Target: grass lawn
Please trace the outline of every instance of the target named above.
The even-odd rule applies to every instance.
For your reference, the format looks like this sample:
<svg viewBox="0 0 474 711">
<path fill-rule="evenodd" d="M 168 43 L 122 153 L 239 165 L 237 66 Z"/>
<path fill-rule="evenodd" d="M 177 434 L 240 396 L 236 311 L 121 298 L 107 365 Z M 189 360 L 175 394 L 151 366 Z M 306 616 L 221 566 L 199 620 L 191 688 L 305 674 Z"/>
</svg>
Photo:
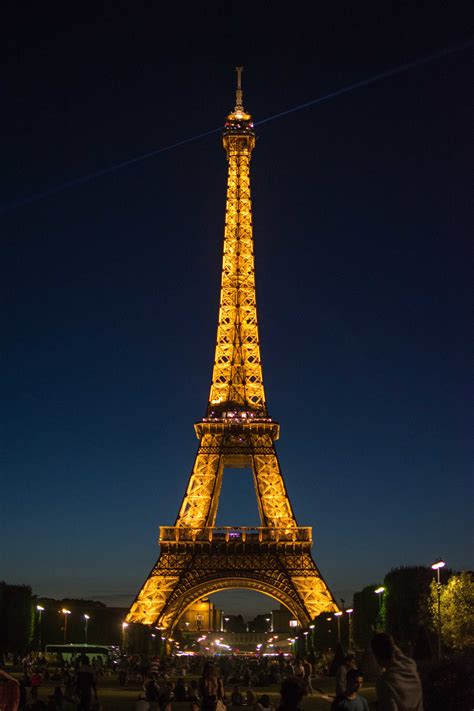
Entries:
<svg viewBox="0 0 474 711">
<path fill-rule="evenodd" d="M 112 679 L 101 679 L 98 686 L 99 698 L 101 705 L 101 711 L 132 711 L 141 689 L 137 684 L 124 689 L 118 686 L 117 679 Z M 323 677 L 313 680 L 314 695 L 305 697 L 302 704 L 302 711 L 328 711 L 332 700 L 335 679 Z M 279 703 L 279 685 L 274 685 L 270 687 L 257 687 L 253 689 L 258 697 L 262 693 L 269 693 L 275 708 Z M 48 696 L 54 692 L 54 682 L 47 682 L 40 688 L 39 697 L 47 702 Z M 373 686 L 369 686 L 361 691 L 371 705 L 375 699 Z M 172 711 L 189 711 L 190 705 L 186 702 L 181 703 L 172 702 Z M 77 704 L 65 704 L 65 711 L 75 711 Z M 226 689 L 227 693 L 230 694 L 230 689 Z"/>
</svg>

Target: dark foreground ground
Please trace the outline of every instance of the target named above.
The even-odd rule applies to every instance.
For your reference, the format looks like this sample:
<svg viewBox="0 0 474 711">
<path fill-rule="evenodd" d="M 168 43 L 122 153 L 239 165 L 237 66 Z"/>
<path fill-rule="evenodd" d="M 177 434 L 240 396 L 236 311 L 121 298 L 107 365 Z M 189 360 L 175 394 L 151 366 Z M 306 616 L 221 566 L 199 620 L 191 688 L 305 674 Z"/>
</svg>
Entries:
<svg viewBox="0 0 474 711">
<path fill-rule="evenodd" d="M 98 691 L 101 711 L 133 711 L 141 689 L 139 685 L 132 685 L 124 689 L 119 686 L 116 678 L 103 678 L 99 680 Z M 328 711 L 334 694 L 334 678 L 320 677 L 312 681 L 315 688 L 313 696 L 304 697 L 301 711 Z M 269 694 L 275 707 L 279 704 L 279 689 L 277 684 L 269 687 L 254 687 L 257 697 L 264 692 Z M 46 702 L 54 690 L 54 682 L 45 682 L 39 692 L 39 698 Z M 372 706 L 375 699 L 374 687 L 368 685 L 361 691 Z M 172 711 L 190 711 L 190 704 L 186 702 L 172 702 Z M 75 711 L 77 705 L 69 703 L 65 703 L 65 711 Z M 231 689 L 226 689 L 227 694 L 230 695 Z M 230 704 L 227 708 L 232 711 Z M 244 711 L 246 707 L 239 707 Z"/>
</svg>

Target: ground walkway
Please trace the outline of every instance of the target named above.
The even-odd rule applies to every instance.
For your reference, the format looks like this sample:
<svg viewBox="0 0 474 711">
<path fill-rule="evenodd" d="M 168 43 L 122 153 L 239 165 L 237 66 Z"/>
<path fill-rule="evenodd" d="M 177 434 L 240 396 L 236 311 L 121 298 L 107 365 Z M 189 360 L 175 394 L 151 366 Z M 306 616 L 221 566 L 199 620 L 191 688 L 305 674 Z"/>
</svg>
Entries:
<svg viewBox="0 0 474 711">
<path fill-rule="evenodd" d="M 137 683 L 125 688 L 120 687 L 115 677 L 107 678 L 102 677 L 99 681 L 98 689 L 101 711 L 134 711 L 134 707 L 141 689 Z M 335 683 L 334 678 L 324 677 L 318 677 L 313 680 L 313 685 L 315 689 L 313 696 L 304 697 L 301 711 L 328 711 L 333 697 Z M 257 697 L 264 693 L 269 694 L 275 708 L 279 701 L 279 684 L 266 687 L 258 687 L 252 688 Z M 47 702 L 49 696 L 54 692 L 54 682 L 45 682 L 40 688 L 38 697 Z M 176 702 L 172 701 L 172 711 L 190 711 L 190 702 Z M 373 686 L 368 686 L 362 692 L 371 704 L 371 709 L 375 698 Z M 76 711 L 76 704 L 65 703 L 64 711 Z M 229 697 L 232 688 L 226 688 L 226 692 Z M 246 711 L 246 707 L 238 707 L 242 711 Z M 232 711 L 230 704 L 227 708 Z"/>
</svg>

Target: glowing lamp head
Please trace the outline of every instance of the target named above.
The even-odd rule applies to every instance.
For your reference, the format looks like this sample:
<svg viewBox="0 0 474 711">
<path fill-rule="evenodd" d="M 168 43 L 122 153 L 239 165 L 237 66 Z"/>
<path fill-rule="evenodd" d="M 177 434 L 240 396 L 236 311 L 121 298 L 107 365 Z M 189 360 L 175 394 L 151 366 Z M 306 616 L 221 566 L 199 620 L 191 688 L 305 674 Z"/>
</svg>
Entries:
<svg viewBox="0 0 474 711">
<path fill-rule="evenodd" d="M 39 605 L 38 606 L 37 604 L 36 609 L 41 612 L 44 611 L 45 608 L 43 606 Z"/>
<path fill-rule="evenodd" d="M 348 608 L 347 610 L 346 608 L 346 613 L 350 615 L 351 614 L 355 611 L 354 610 L 353 608 Z"/>
<path fill-rule="evenodd" d="M 87 614 L 84 614 L 84 618 L 85 620 L 89 620 L 90 618 L 91 617 Z"/>
<path fill-rule="evenodd" d="M 431 567 L 433 570 L 437 570 L 442 568 L 447 564 L 441 559 L 439 559 L 432 564 Z"/>
<path fill-rule="evenodd" d="M 385 590 L 386 589 L 382 586 L 381 586 L 374 590 L 375 594 L 382 594 Z"/>
<path fill-rule="evenodd" d="M 339 612 L 335 612 L 334 615 L 335 617 L 339 617 L 342 616 L 343 612 L 342 614 L 342 611 L 337 611 Z"/>
<path fill-rule="evenodd" d="M 128 627 L 128 623 L 126 622 L 122 622 L 122 629 L 124 629 L 124 630 Z"/>
<path fill-rule="evenodd" d="M 62 614 L 67 615 L 71 614 L 71 611 L 65 608 L 62 608 L 61 612 Z"/>
</svg>

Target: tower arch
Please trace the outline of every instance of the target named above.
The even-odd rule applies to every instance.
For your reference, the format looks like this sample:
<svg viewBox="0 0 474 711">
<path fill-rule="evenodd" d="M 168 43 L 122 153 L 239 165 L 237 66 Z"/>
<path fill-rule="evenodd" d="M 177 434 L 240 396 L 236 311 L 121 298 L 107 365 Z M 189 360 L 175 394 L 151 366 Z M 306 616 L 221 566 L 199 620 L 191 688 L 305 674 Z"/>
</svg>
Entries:
<svg viewBox="0 0 474 711">
<path fill-rule="evenodd" d="M 202 581 L 183 593 L 166 608 L 158 621 L 158 626 L 172 631 L 187 609 L 197 601 L 214 593 L 238 589 L 251 590 L 265 595 L 286 607 L 301 627 L 308 626 L 310 622 L 303 605 L 289 593 L 276 584 L 269 580 L 265 581 L 256 577 L 252 578 L 244 577 L 228 580 L 219 576 Z"/>
</svg>

